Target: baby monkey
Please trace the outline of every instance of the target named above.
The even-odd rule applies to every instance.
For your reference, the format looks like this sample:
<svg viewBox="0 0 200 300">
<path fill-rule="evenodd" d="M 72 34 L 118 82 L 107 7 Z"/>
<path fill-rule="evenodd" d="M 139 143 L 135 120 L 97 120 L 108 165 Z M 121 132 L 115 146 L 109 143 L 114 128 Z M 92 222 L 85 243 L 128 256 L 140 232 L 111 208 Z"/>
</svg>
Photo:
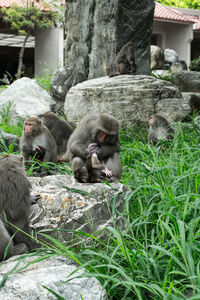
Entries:
<svg viewBox="0 0 200 300">
<path fill-rule="evenodd" d="M 159 141 L 164 140 L 168 140 L 172 139 L 174 135 L 174 131 L 167 120 L 162 116 L 158 114 L 153 114 L 155 115 L 152 115 L 149 121 L 149 125 L 148 142 L 150 144 L 156 145 Z"/>
<path fill-rule="evenodd" d="M 80 182 L 86 183 L 90 182 L 91 183 L 99 183 L 102 181 L 100 180 L 105 180 L 109 182 L 112 182 L 112 171 L 111 171 L 103 164 L 101 164 L 95 151 L 98 151 L 99 146 L 95 143 L 91 143 L 88 147 L 90 151 L 91 155 L 87 158 L 86 165 L 87 166 L 81 166 L 81 168 L 79 162 L 77 166 L 76 167 L 76 162 L 72 164 L 74 165 L 72 167 L 74 170 L 74 175 L 76 179 Z"/>
</svg>

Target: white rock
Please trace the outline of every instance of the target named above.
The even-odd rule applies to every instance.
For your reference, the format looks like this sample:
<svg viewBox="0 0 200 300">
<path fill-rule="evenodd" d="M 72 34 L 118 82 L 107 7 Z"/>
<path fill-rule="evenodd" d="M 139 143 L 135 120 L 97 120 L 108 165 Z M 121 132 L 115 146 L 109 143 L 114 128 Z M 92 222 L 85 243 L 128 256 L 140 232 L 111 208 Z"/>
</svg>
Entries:
<svg viewBox="0 0 200 300">
<path fill-rule="evenodd" d="M 16 122 L 17 117 L 24 119 L 29 116 L 34 115 L 38 115 L 46 112 L 51 110 L 51 105 L 52 107 L 55 103 L 52 97 L 48 93 L 48 92 L 38 85 L 35 80 L 25 77 L 17 80 L 9 86 L 6 90 L 1 93 L 0 98 L 0 107 L 1 111 L 7 107 L 11 102 L 10 115 L 10 119 L 12 123 Z"/>
<path fill-rule="evenodd" d="M 43 285 L 60 295 L 65 299 L 76 300 L 80 299 L 89 300 L 107 300 L 106 294 L 98 280 L 94 278 L 88 278 L 86 277 L 73 279 L 69 282 L 63 283 L 69 279 L 81 274 L 84 270 L 77 271 L 76 275 L 69 277 L 67 276 L 78 267 L 71 261 L 59 256 L 55 256 L 30 265 L 21 271 L 17 272 L 22 267 L 34 260 L 34 256 L 21 261 L 18 267 L 8 277 L 4 285 L 0 290 L 0 299 L 7 300 L 49 300 L 57 299 L 53 294 L 43 287 Z M 13 269 L 18 262 L 13 260 L 17 257 L 13 257 L 0 265 L 0 283 L 5 274 Z"/>
</svg>

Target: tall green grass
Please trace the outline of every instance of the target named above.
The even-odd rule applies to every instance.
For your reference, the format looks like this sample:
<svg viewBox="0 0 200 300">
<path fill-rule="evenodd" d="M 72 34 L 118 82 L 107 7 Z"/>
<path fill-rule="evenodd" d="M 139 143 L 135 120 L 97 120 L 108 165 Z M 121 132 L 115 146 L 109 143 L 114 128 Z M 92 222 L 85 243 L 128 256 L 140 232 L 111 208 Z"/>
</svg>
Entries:
<svg viewBox="0 0 200 300">
<path fill-rule="evenodd" d="M 121 131 L 121 158 L 123 165 L 123 175 L 122 182 L 130 187 L 130 193 L 124 196 L 124 209 L 121 213 L 111 209 L 113 220 L 116 213 L 120 215 L 124 228 L 120 229 L 115 223 L 106 229 L 106 233 L 100 238 L 79 231 L 77 235 L 87 236 L 91 241 L 89 245 L 82 243 L 80 247 L 65 246 L 52 238 L 49 238 L 53 246 L 47 248 L 49 255 L 59 254 L 73 259 L 79 266 L 85 270 L 81 276 L 95 276 L 107 291 L 109 299 L 115 300 L 120 299 L 128 300 L 137 299 L 164 299 L 168 300 L 189 299 L 200 299 L 200 198 L 199 194 L 200 188 L 200 177 L 199 173 L 200 161 L 199 139 L 200 123 L 193 120 L 188 123 L 176 123 L 176 136 L 172 142 L 162 144 L 157 147 L 150 147 L 147 143 L 147 129 L 130 129 L 126 131 Z M 72 275 L 76 277 L 76 271 Z"/>
</svg>

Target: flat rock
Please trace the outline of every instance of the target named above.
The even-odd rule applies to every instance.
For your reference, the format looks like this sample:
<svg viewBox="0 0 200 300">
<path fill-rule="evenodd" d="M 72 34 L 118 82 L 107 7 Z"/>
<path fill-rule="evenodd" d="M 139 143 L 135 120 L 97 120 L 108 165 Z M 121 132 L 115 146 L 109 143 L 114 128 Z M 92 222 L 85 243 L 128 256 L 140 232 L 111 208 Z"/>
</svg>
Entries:
<svg viewBox="0 0 200 300">
<path fill-rule="evenodd" d="M 73 279 L 68 282 L 64 282 L 83 273 L 83 270 L 77 271 L 76 275 L 69 276 L 77 267 L 72 261 L 60 256 L 55 256 L 32 264 L 20 271 L 20 269 L 39 257 L 30 257 L 20 261 L 20 265 L 16 266 L 19 261 L 14 260 L 18 257 L 13 257 L 6 261 L 0 265 L 0 283 L 6 273 L 11 272 L 8 277 L 4 285 L 0 290 L 0 299 L 9 300 L 48 300 L 59 299 L 43 287 L 45 286 L 58 294 L 65 299 L 76 300 L 80 299 L 89 300 L 106 300 L 107 298 L 106 294 L 98 280 L 94 278 L 88 278 L 86 277 Z M 12 272 L 10 271 L 16 267 Z"/>
<path fill-rule="evenodd" d="M 139 121 L 147 123 L 152 114 L 158 113 L 167 118 L 169 122 L 184 119 L 190 112 L 190 107 L 186 100 L 182 96 L 178 88 L 170 82 L 158 79 L 152 76 L 140 75 L 119 75 L 111 78 L 107 76 L 82 82 L 82 83 L 76 85 L 70 89 L 66 97 L 64 107 L 64 111 L 68 121 L 72 123 L 76 123 L 83 118 L 86 114 L 96 112 L 106 112 L 115 116 L 123 125 L 130 126 Z"/>
</svg>

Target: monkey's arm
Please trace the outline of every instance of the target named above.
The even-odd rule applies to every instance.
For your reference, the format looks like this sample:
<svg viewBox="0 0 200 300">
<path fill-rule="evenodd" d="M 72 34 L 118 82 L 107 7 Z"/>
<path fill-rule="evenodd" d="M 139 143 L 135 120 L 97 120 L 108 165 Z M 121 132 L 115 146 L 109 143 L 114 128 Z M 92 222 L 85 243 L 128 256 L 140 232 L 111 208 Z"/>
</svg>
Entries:
<svg viewBox="0 0 200 300">
<path fill-rule="evenodd" d="M 28 155 L 32 155 L 33 151 L 33 149 L 32 144 L 28 143 L 24 143 L 21 148 L 22 152 Z"/>
<path fill-rule="evenodd" d="M 85 160 L 87 160 L 85 159 L 91 156 L 91 153 L 86 144 L 82 144 L 76 141 L 74 141 L 71 145 L 70 149 L 73 157 L 78 156 L 76 157 L 80 157 Z"/>
</svg>

